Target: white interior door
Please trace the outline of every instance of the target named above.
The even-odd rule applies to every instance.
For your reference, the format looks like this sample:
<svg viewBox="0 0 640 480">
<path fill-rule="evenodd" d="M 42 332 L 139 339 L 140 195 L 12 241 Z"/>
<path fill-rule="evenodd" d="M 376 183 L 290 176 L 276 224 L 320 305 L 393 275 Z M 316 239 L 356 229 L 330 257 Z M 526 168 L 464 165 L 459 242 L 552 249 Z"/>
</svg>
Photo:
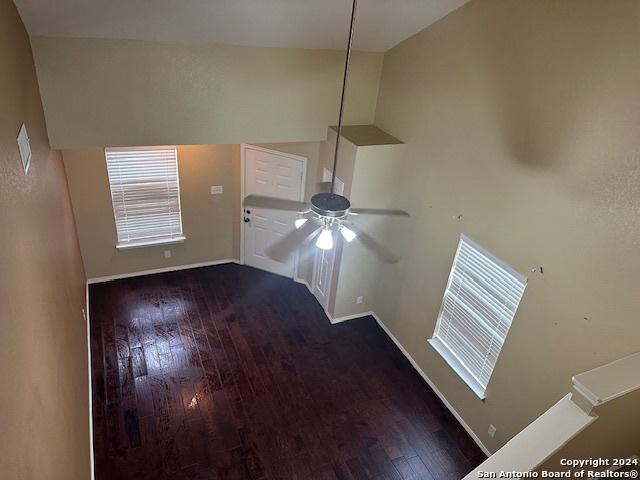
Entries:
<svg viewBox="0 0 640 480">
<path fill-rule="evenodd" d="M 312 292 L 322 306 L 326 310 L 328 307 L 333 276 L 333 272 L 336 254 L 335 256 L 336 248 L 326 250 L 315 248 L 314 263 L 312 286 Z M 342 195 L 344 191 L 344 184 L 340 179 L 336 177 L 335 186 L 335 193 Z M 323 170 L 323 182 L 331 181 L 332 172 L 325 167 Z"/>
<path fill-rule="evenodd" d="M 304 178 L 306 163 L 305 158 L 243 144 L 244 174 L 244 196 L 254 194 L 299 201 L 304 200 Z M 294 223 L 297 213 L 269 209 L 250 207 L 243 207 L 243 237 L 244 263 L 251 266 L 289 277 L 293 277 L 295 269 L 294 254 L 285 262 L 278 262 L 265 255 L 265 249 L 295 228 Z"/>
<path fill-rule="evenodd" d="M 332 282 L 333 270 L 335 259 L 335 248 L 326 250 L 315 248 L 314 267 L 313 273 L 312 292 L 324 309 L 327 310 L 330 296 L 330 291 Z"/>
</svg>

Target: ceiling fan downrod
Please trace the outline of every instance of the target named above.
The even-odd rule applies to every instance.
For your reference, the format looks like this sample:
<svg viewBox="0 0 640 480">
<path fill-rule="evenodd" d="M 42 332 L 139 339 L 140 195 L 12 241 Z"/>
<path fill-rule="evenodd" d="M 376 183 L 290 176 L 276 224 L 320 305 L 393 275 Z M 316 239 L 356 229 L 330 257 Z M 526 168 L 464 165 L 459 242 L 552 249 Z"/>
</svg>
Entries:
<svg viewBox="0 0 640 480">
<path fill-rule="evenodd" d="M 338 121 L 336 142 L 334 156 L 330 193 L 333 194 L 334 190 L 336 175 L 340 139 L 341 135 L 345 99 L 345 95 L 348 78 L 353 37 L 356 11 L 357 7 L 357 0 L 353 0 L 350 24 L 347 47 L 346 53 L 345 64 L 342 87 Z"/>
</svg>

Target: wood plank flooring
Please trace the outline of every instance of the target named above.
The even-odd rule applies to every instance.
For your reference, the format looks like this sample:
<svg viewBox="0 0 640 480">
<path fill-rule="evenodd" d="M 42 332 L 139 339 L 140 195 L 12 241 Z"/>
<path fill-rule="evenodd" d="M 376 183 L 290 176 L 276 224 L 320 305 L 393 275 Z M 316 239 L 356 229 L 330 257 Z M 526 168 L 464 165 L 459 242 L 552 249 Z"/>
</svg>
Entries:
<svg viewBox="0 0 640 480">
<path fill-rule="evenodd" d="M 97 480 L 340 479 L 459 479 L 485 459 L 483 454 L 371 316 L 331 326 L 318 303 L 302 284 L 247 267 L 230 264 L 107 282 L 90 287 L 90 304 L 95 463 Z"/>
</svg>

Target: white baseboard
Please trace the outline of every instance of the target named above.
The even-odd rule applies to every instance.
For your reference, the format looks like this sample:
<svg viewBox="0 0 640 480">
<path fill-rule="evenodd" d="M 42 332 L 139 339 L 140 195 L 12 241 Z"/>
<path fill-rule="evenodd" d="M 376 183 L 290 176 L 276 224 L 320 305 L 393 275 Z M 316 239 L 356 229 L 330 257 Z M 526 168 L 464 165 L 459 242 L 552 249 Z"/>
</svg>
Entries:
<svg viewBox="0 0 640 480">
<path fill-rule="evenodd" d="M 182 270 L 202 267 L 233 263 L 239 263 L 239 260 L 235 259 L 221 259 L 223 260 L 209 261 L 183 265 L 179 265 L 148 270 L 127 273 L 108 276 L 105 276 L 90 278 L 87 281 L 88 284 L 92 284 L 106 282 L 121 279 L 153 274 L 159 273 L 163 273 Z"/>
<path fill-rule="evenodd" d="M 430 387 L 454 416 L 480 448 L 487 456 L 491 456 L 490 450 L 486 447 L 475 433 L 448 401 L 446 398 L 429 378 L 409 353 L 374 312 L 370 312 L 369 315 L 372 315 L 380 326 L 405 356 Z"/>
<path fill-rule="evenodd" d="M 364 317 L 370 315 L 375 315 L 371 311 L 359 313 L 354 314 L 340 317 L 333 318 L 331 314 L 325 309 L 323 309 L 325 313 L 331 324 L 335 324 L 343 322 L 349 320 Z M 312 289 L 308 282 L 304 279 L 299 277 L 294 277 L 293 280 L 297 283 L 299 283 L 306 286 L 310 293 L 314 294 L 313 293 Z"/>
<path fill-rule="evenodd" d="M 350 320 L 367 316 L 375 316 L 374 312 L 370 311 L 339 317 L 333 318 L 325 309 L 325 313 L 329 319 L 331 324 L 336 324 L 344 322 Z"/>
<path fill-rule="evenodd" d="M 293 280 L 297 283 L 304 284 L 302 285 L 306 286 L 310 293 L 311 291 L 312 293 L 312 289 L 308 282 L 304 279 L 299 277 L 294 277 Z"/>
</svg>

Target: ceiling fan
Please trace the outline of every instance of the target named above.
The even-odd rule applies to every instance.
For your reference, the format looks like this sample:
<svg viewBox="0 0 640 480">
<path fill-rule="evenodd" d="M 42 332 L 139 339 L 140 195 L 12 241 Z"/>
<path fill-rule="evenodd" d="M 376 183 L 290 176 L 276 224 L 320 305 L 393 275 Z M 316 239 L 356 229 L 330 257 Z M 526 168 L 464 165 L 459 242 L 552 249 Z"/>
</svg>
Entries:
<svg viewBox="0 0 640 480">
<path fill-rule="evenodd" d="M 250 195 L 244 198 L 244 205 L 254 207 L 297 212 L 303 216 L 295 221 L 296 228 L 266 249 L 265 253 L 271 258 L 278 261 L 285 261 L 291 253 L 315 239 L 317 248 L 328 250 L 334 248 L 334 237 L 337 231 L 347 243 L 357 239 L 385 263 L 394 263 L 398 261 L 397 257 L 351 221 L 348 217 L 360 215 L 379 215 L 409 217 L 406 211 L 394 209 L 360 208 L 352 208 L 350 202 L 345 196 L 335 193 L 335 185 L 339 146 L 342 128 L 345 93 L 349 70 L 355 19 L 357 0 L 353 0 L 342 88 L 331 182 L 326 182 L 319 184 L 321 192 L 313 195 L 309 203 L 299 202 L 266 196 Z"/>
</svg>

